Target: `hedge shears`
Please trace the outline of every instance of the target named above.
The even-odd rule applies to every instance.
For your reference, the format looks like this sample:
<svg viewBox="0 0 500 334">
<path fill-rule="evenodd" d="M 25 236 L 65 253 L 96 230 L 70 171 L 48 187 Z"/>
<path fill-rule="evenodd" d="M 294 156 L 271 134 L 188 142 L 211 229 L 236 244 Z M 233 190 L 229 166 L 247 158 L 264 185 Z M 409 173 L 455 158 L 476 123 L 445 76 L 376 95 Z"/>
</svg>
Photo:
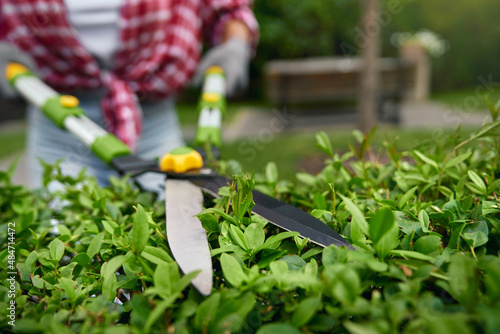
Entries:
<svg viewBox="0 0 500 334">
<path fill-rule="evenodd" d="M 201 94 L 198 105 L 198 123 L 194 144 L 197 149 L 185 146 L 179 147 L 164 155 L 159 161 L 142 159 L 132 153 L 128 146 L 85 116 L 77 98 L 70 95 L 60 95 L 33 74 L 28 68 L 16 63 L 10 63 L 6 69 L 6 76 L 11 85 L 30 103 L 36 106 L 59 127 L 67 130 L 80 139 L 98 157 L 122 175 L 129 174 L 136 178 L 145 173 L 156 173 L 167 180 L 163 189 L 166 205 L 166 223 L 167 239 L 174 258 L 181 269 L 186 274 L 196 271 L 200 273 L 190 282 L 202 295 L 210 295 L 213 285 L 213 273 L 210 249 L 205 231 L 196 215 L 203 210 L 203 193 L 217 198 L 220 188 L 231 183 L 228 179 L 217 174 L 215 170 L 207 166 L 207 160 L 218 160 L 221 143 L 221 124 L 226 106 L 225 95 L 225 76 L 221 67 L 211 67 L 206 71 Z M 335 231 L 319 220 L 299 209 L 253 189 L 253 199 L 255 203 L 252 212 L 285 230 L 298 232 L 303 237 L 321 246 L 326 247 L 333 244 L 353 249 L 351 245 Z"/>
</svg>

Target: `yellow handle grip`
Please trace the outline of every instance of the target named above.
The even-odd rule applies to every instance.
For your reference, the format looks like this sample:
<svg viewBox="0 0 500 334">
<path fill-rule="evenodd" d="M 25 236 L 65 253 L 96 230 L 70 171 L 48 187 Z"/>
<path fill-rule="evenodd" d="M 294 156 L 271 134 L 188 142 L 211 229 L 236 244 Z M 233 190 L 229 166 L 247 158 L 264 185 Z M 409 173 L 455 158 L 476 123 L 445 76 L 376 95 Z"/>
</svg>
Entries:
<svg viewBox="0 0 500 334">
<path fill-rule="evenodd" d="M 190 170 L 199 169 L 203 167 L 203 159 L 199 152 L 191 148 L 183 146 L 184 147 L 179 147 L 164 155 L 160 160 L 160 170 L 168 172 L 183 173 Z"/>
<path fill-rule="evenodd" d="M 5 71 L 5 78 L 9 81 L 10 81 L 15 77 L 20 74 L 22 74 L 30 72 L 28 68 L 18 63 L 9 63 L 6 68 Z"/>
</svg>

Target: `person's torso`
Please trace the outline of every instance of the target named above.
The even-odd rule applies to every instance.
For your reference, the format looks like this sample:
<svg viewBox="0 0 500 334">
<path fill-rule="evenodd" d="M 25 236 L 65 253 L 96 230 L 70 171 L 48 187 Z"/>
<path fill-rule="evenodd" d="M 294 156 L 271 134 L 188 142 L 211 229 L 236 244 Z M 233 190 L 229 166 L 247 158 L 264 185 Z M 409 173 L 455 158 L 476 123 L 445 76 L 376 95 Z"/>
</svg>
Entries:
<svg viewBox="0 0 500 334">
<path fill-rule="evenodd" d="M 68 20 L 75 30 L 78 38 L 83 47 L 94 56 L 102 68 L 111 68 L 113 57 L 119 47 L 120 39 L 120 26 L 121 18 L 120 11 L 123 0 L 63 0 L 66 7 Z"/>
<path fill-rule="evenodd" d="M 31 56 L 34 60 L 44 81 L 54 88 L 65 92 L 94 90 L 99 87 L 108 86 L 115 78 L 127 83 L 132 91 L 141 94 L 140 98 L 150 101 L 161 99 L 178 91 L 184 87 L 196 69 L 201 51 L 201 41 L 204 34 L 208 36 L 215 30 L 218 19 L 215 14 L 206 11 L 212 7 L 204 8 L 202 0 L 23 0 L 22 4 L 17 0 L 1 0 L 0 11 L 2 18 L 0 25 L 0 37 L 6 38 L 14 45 Z M 210 29 L 202 29 L 203 25 Z"/>
</svg>

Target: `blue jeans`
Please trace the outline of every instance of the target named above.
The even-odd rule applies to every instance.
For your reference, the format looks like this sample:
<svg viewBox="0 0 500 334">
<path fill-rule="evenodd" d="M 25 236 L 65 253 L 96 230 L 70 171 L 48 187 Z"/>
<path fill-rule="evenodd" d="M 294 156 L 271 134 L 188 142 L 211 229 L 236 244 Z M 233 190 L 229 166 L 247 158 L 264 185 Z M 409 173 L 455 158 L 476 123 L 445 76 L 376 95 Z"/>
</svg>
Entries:
<svg viewBox="0 0 500 334">
<path fill-rule="evenodd" d="M 86 166 L 88 173 L 96 177 L 100 185 L 104 186 L 108 184 L 109 176 L 118 176 L 115 171 L 92 154 L 89 149 L 70 133 L 57 127 L 36 107 L 30 106 L 28 110 L 28 132 L 27 159 L 29 175 L 29 183 L 32 188 L 42 187 L 42 167 L 39 162 L 38 158 L 50 163 L 62 158 L 64 159 L 61 165 L 62 172 L 66 175 L 75 176 Z M 182 135 L 177 116 L 173 99 L 166 99 L 155 103 L 141 104 L 144 116 L 142 134 L 138 146 L 137 155 L 146 159 L 151 159 L 162 156 L 171 150 L 183 144 Z M 102 95 L 98 92 L 79 96 L 80 105 L 85 111 L 88 117 L 104 128 L 104 120 L 100 110 L 100 99 Z"/>
</svg>

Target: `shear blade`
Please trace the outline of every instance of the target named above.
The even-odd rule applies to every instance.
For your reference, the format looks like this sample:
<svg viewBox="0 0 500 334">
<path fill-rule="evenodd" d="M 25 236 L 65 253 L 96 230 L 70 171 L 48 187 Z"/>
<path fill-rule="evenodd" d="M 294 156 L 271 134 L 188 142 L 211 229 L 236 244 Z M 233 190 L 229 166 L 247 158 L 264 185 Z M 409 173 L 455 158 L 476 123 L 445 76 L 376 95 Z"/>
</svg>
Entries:
<svg viewBox="0 0 500 334">
<path fill-rule="evenodd" d="M 331 245 L 335 245 L 339 247 L 344 246 L 350 249 L 355 250 L 353 246 L 339 234 L 324 223 L 296 207 L 278 200 L 253 189 L 253 198 L 255 205 L 252 212 L 267 220 L 273 224 L 285 230 L 299 232 L 302 237 L 307 238 L 312 242 L 323 247 L 327 247 Z M 227 186 L 231 181 L 218 175 L 217 177 L 192 179 L 191 181 L 210 195 L 217 197 L 218 191 L 220 187 Z"/>
<path fill-rule="evenodd" d="M 201 189 L 190 182 L 186 180 L 172 179 L 167 179 L 165 184 L 166 194 L 166 229 L 168 242 L 173 255 L 178 265 L 185 274 L 200 270 L 201 271 L 191 282 L 196 289 L 203 295 L 210 295 L 213 285 L 212 274 L 212 262 L 206 232 L 202 226 L 200 221 L 195 215 L 202 211 L 203 197 Z"/>
</svg>

